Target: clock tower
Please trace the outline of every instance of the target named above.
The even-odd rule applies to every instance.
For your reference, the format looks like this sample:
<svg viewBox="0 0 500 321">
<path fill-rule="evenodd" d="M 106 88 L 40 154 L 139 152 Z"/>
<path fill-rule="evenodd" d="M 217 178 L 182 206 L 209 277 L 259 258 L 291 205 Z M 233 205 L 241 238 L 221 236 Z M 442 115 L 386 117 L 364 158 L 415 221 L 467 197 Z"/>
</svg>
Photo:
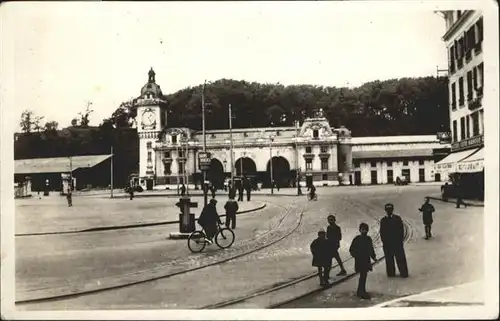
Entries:
<svg viewBox="0 0 500 321">
<path fill-rule="evenodd" d="M 146 180 L 146 184 L 148 188 L 153 186 L 157 170 L 157 166 L 160 158 L 156 153 L 155 147 L 158 136 L 162 130 L 166 125 L 166 101 L 163 96 L 160 86 L 155 83 L 155 73 L 152 68 L 148 73 L 148 82 L 142 87 L 140 96 L 136 99 L 137 111 L 137 130 L 139 137 L 139 177 Z"/>
</svg>

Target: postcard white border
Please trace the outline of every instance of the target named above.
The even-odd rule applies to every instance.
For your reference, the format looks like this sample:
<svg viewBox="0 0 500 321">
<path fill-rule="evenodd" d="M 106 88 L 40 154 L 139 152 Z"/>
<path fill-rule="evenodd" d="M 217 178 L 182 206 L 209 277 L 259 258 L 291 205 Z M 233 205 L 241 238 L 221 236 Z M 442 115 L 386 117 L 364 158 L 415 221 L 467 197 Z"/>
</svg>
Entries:
<svg viewBox="0 0 500 321">
<path fill-rule="evenodd" d="M 134 319 L 155 320 L 163 319 L 174 320 L 184 319 L 197 320 L 225 320 L 229 319 L 242 320 L 266 319 L 271 320 L 336 320 L 345 319 L 356 320 L 369 319 L 374 320 L 417 319 L 461 319 L 472 318 L 486 319 L 498 317 L 498 261 L 499 222 L 498 211 L 498 154 L 499 120 L 498 47 L 498 6 L 493 0 L 467 1 L 378 1 L 308 2 L 312 5 L 329 7 L 334 5 L 337 12 L 346 12 L 386 10 L 396 11 L 403 10 L 460 10 L 474 9 L 483 11 L 484 20 L 484 43 L 483 52 L 485 63 L 485 88 L 484 103 L 489 109 L 485 108 L 485 150 L 487 154 L 485 165 L 487 172 L 485 183 L 485 256 L 485 290 L 486 304 L 480 307 L 406 308 L 311 309 L 275 310 L 168 310 L 118 311 L 17 311 L 14 307 L 14 208 L 12 179 L 13 175 L 13 132 L 22 106 L 16 106 L 12 93 L 17 89 L 8 87 L 13 83 L 15 72 L 13 67 L 15 35 L 11 30 L 16 23 L 15 18 L 8 15 L 9 5 L 25 5 L 36 4 L 32 2 L 16 4 L 14 2 L 4 3 L 0 9 L 1 37 L 0 110 L 1 132 L 0 138 L 1 156 L 1 251 L 2 264 L 1 275 L 1 308 L 2 318 L 27 320 L 38 319 L 84 320 L 91 319 L 107 320 L 116 319 L 130 320 Z M 271 6 L 286 5 L 288 10 L 294 10 L 304 4 L 296 3 L 267 3 L 254 2 L 254 6 Z M 120 3 L 109 3 L 91 2 L 88 6 L 120 5 Z"/>
</svg>

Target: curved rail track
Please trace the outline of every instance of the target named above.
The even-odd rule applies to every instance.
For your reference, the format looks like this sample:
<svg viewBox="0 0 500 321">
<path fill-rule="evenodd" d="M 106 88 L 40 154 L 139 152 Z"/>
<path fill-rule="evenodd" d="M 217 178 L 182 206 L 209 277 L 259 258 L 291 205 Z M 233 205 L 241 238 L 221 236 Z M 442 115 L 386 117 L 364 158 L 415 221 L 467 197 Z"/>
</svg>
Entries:
<svg viewBox="0 0 500 321">
<path fill-rule="evenodd" d="M 122 284 L 102 287 L 94 289 L 86 289 L 71 292 L 71 289 L 68 289 L 70 293 L 57 294 L 53 295 L 47 295 L 36 298 L 17 300 L 14 304 L 19 305 L 56 301 L 78 297 L 86 295 L 110 291 L 135 285 L 142 284 L 179 275 L 184 274 L 220 264 L 248 255 L 266 248 L 284 239 L 292 234 L 301 224 L 304 212 L 307 210 L 307 203 L 303 206 L 298 208 L 298 217 L 294 225 L 282 235 L 277 238 L 246 251 L 233 255 L 199 266 L 157 276 L 135 281 L 129 282 Z M 262 234 L 247 240 L 239 246 L 240 248 L 265 237 L 276 231 L 282 225 L 285 220 L 292 212 L 292 206 L 287 207 L 273 202 L 267 202 L 285 210 L 285 212 L 274 227 Z M 221 253 L 218 251 L 206 255 L 205 253 L 188 255 L 191 261 L 193 256 L 214 256 Z M 139 271 L 130 274 L 137 274 L 160 269 L 173 262 L 168 261 L 163 265 L 155 269 Z M 234 247 L 223 251 L 224 252 L 230 252 Z M 102 278 L 101 282 L 107 278 Z M 186 252 L 188 250 L 186 245 Z"/>
</svg>

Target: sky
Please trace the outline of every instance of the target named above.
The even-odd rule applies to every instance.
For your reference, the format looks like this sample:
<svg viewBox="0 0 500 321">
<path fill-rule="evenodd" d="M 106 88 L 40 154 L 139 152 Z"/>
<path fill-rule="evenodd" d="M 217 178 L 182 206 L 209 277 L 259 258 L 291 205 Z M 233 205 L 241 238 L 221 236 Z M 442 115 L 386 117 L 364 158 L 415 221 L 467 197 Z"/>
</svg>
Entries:
<svg viewBox="0 0 500 321">
<path fill-rule="evenodd" d="M 57 120 L 60 128 L 68 126 L 78 113 L 85 110 L 86 101 L 92 101 L 91 125 L 97 125 L 117 108 L 121 102 L 139 96 L 141 87 L 147 82 L 147 74 L 151 66 L 156 71 L 156 80 L 165 95 L 187 87 L 222 78 L 282 84 L 310 84 L 326 86 L 358 86 L 369 81 L 394 78 L 436 75 L 436 67 L 447 68 L 447 59 L 445 45 L 441 38 L 445 31 L 444 19 L 432 11 L 399 6 L 368 8 L 341 3 L 309 2 L 279 3 L 241 2 L 157 2 L 145 3 L 131 2 L 109 3 L 95 2 L 9 3 L 3 7 L 4 31 L 15 31 L 15 36 L 4 42 L 3 50 L 10 49 L 12 61 L 2 60 L 14 70 L 12 80 L 7 91 L 13 96 L 15 120 L 19 120 L 22 110 L 29 109 L 46 120 Z"/>
</svg>

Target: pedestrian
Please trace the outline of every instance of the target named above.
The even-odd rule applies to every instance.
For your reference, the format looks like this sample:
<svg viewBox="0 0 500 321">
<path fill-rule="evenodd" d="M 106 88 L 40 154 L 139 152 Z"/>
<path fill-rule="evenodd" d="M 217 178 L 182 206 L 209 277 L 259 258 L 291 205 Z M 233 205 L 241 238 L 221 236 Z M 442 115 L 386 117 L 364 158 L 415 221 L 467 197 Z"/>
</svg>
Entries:
<svg viewBox="0 0 500 321">
<path fill-rule="evenodd" d="M 326 234 L 324 229 L 320 229 L 318 232 L 318 237 L 311 243 L 310 248 L 311 252 L 313 256 L 312 265 L 313 266 L 317 267 L 318 272 L 318 276 L 320 280 L 320 285 L 324 286 L 328 285 L 329 275 L 331 268 L 331 253 L 328 242 L 326 238 Z"/>
<path fill-rule="evenodd" d="M 336 219 L 334 215 L 329 215 L 327 219 L 329 224 L 327 228 L 326 235 L 328 240 L 330 244 L 330 250 L 332 251 L 332 255 L 336 260 L 341 270 L 337 275 L 338 276 L 346 275 L 347 274 L 340 256 L 338 251 L 340 247 L 340 242 L 342 238 L 341 228 L 336 224 Z"/>
<path fill-rule="evenodd" d="M 460 208 L 461 205 L 464 205 L 466 209 L 467 207 L 467 205 L 463 200 L 464 193 L 462 184 L 457 180 L 455 187 L 456 201 L 456 208 Z"/>
<path fill-rule="evenodd" d="M 433 212 L 435 212 L 435 208 L 431 203 L 430 205 L 430 201 L 429 197 L 425 197 L 425 199 L 424 203 L 419 209 L 420 212 L 422 212 L 423 222 L 425 230 L 425 239 L 427 240 L 432 237 L 431 231 L 431 227 L 433 222 Z"/>
<path fill-rule="evenodd" d="M 276 188 L 279 193 L 280 187 L 280 183 L 278 180 L 276 183 Z"/>
<path fill-rule="evenodd" d="M 181 196 L 185 196 L 186 194 L 186 187 L 184 183 L 181 185 L 180 192 L 181 192 Z"/>
<path fill-rule="evenodd" d="M 244 189 L 246 190 L 247 200 L 248 201 L 252 200 L 251 199 L 251 186 L 250 182 L 248 178 L 244 177 Z"/>
<path fill-rule="evenodd" d="M 243 198 L 244 190 L 242 181 L 240 180 L 238 183 L 238 201 L 243 201 Z"/>
<path fill-rule="evenodd" d="M 129 199 L 132 200 L 133 200 L 134 196 L 134 186 L 133 188 L 132 184 L 130 184 L 128 189 L 129 195 Z"/>
<path fill-rule="evenodd" d="M 218 214 L 216 208 L 217 201 L 215 199 L 211 199 L 209 203 L 203 209 L 198 220 L 198 224 L 202 227 L 205 232 L 206 237 L 205 240 L 208 244 L 212 244 L 212 240 L 216 233 L 218 228 L 217 223 L 221 225 L 222 223 Z"/>
<path fill-rule="evenodd" d="M 226 220 L 225 224 L 228 229 L 231 223 L 231 229 L 235 230 L 236 226 L 236 214 L 239 208 L 238 204 L 234 199 L 234 197 L 230 197 L 228 201 L 226 203 L 224 207 L 224 208 L 226 212 Z"/>
<path fill-rule="evenodd" d="M 404 227 L 402 219 L 399 215 L 394 214 L 394 205 L 388 202 L 385 206 L 386 217 L 385 215 L 380 222 L 380 236 L 382 241 L 385 258 L 387 277 L 395 277 L 395 268 L 394 259 L 396 261 L 401 277 L 408 278 L 408 270 L 406 257 L 404 249 Z"/>
<path fill-rule="evenodd" d="M 216 190 L 217 190 L 214 184 L 212 182 L 211 189 L 212 198 L 215 198 L 216 196 Z"/>
<path fill-rule="evenodd" d="M 72 194 L 71 187 L 69 187 L 67 193 L 67 197 L 68 207 L 72 207 Z"/>
<path fill-rule="evenodd" d="M 368 272 L 372 270 L 372 263 L 370 259 L 376 260 L 376 255 L 374 250 L 373 243 L 371 237 L 367 235 L 369 228 L 366 223 L 361 223 L 359 227 L 360 234 L 356 236 L 353 240 L 351 245 L 349 251 L 351 255 L 355 260 L 355 271 L 360 274 L 359 278 L 357 292 L 357 296 L 363 299 L 370 299 L 370 297 L 366 290 L 366 283 Z"/>
</svg>

